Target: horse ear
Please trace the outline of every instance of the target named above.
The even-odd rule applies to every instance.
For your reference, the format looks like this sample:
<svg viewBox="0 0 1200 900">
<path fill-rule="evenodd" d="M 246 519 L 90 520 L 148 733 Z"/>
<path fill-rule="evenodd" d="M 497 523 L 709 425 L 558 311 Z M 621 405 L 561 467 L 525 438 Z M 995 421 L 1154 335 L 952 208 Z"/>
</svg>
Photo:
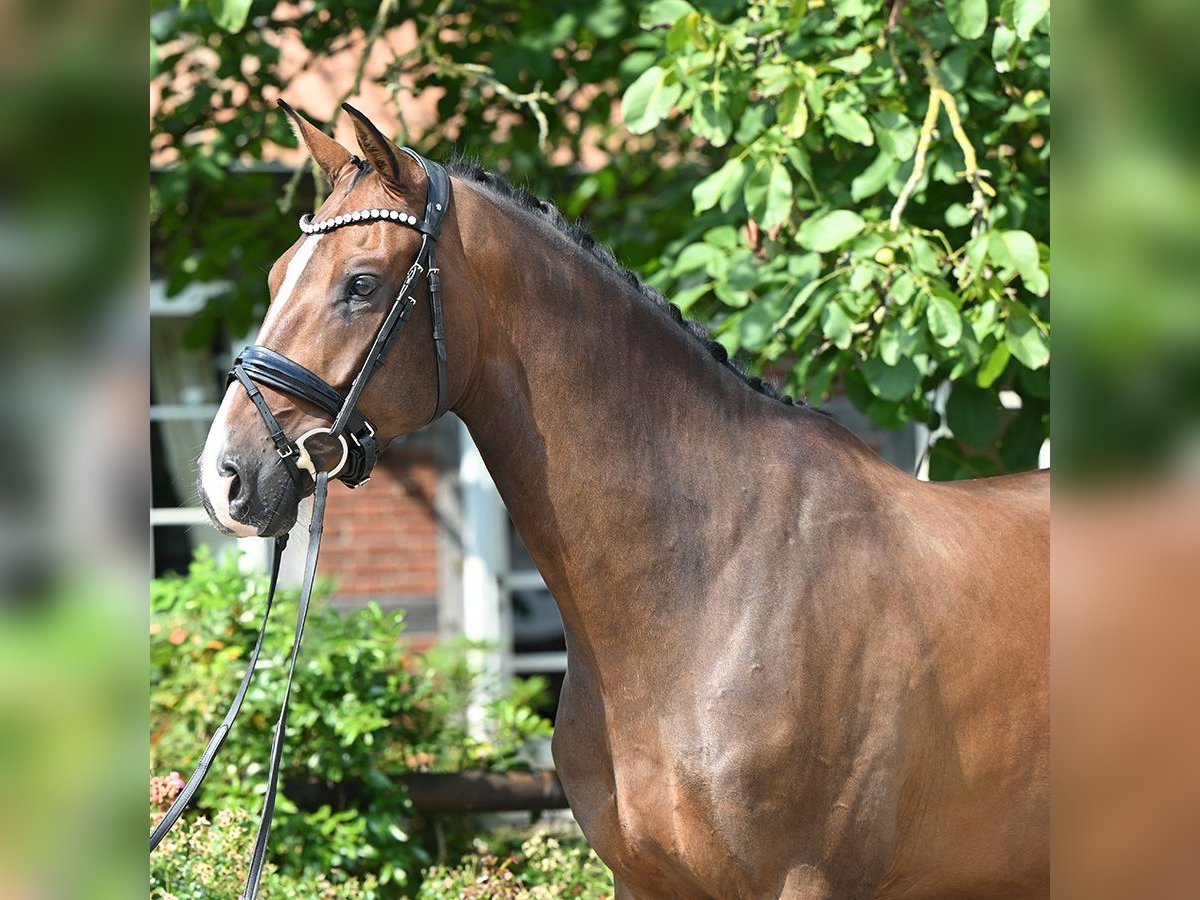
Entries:
<svg viewBox="0 0 1200 900">
<path fill-rule="evenodd" d="M 276 102 L 289 117 L 300 140 L 305 144 L 313 158 L 325 173 L 331 184 L 335 183 L 346 168 L 352 164 L 354 156 L 338 142 L 317 128 L 281 98 Z"/>
<path fill-rule="evenodd" d="M 423 171 L 418 163 L 383 134 L 364 114 L 347 103 L 343 103 L 342 107 L 351 117 L 360 148 L 364 156 L 383 177 L 399 188 L 408 188 L 419 184 Z"/>
</svg>

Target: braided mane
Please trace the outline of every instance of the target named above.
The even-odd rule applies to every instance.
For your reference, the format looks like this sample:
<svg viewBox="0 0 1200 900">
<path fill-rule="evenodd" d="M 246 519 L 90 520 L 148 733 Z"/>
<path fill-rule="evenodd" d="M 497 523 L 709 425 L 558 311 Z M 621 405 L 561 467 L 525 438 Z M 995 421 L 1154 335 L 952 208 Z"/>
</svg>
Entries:
<svg viewBox="0 0 1200 900">
<path fill-rule="evenodd" d="M 657 290 L 644 282 L 634 273 L 620 264 L 609 248 L 598 242 L 581 224 L 569 222 L 553 204 L 538 198 L 525 189 L 513 185 L 501 175 L 486 170 L 471 160 L 457 159 L 447 167 L 450 174 L 486 188 L 493 194 L 547 223 L 633 287 L 643 299 L 667 313 L 673 321 L 692 338 L 702 344 L 716 361 L 728 369 L 753 390 L 788 405 L 799 405 L 789 395 L 781 395 L 774 385 L 757 376 L 752 376 L 736 361 L 730 358 L 725 347 L 710 337 L 704 326 L 687 318 Z"/>
</svg>

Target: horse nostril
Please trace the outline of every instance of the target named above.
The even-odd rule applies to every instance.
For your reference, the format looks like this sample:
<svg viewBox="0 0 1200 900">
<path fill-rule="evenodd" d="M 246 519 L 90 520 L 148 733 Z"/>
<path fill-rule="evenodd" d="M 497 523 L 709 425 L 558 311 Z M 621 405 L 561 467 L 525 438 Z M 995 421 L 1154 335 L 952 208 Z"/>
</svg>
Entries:
<svg viewBox="0 0 1200 900">
<path fill-rule="evenodd" d="M 228 459 L 224 459 L 218 466 L 218 473 L 223 477 L 230 478 L 228 489 L 228 500 L 231 505 L 239 493 L 241 482 L 241 477 L 235 465 Z"/>
</svg>

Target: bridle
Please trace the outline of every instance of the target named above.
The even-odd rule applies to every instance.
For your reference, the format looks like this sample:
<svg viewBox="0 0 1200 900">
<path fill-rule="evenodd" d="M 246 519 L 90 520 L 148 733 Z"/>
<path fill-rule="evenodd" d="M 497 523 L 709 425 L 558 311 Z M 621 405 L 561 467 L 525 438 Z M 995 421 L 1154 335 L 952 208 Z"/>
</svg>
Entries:
<svg viewBox="0 0 1200 900">
<path fill-rule="evenodd" d="M 415 229 L 422 235 L 420 247 L 389 312 L 379 329 L 359 371 L 344 394 L 317 375 L 279 352 L 257 345 L 246 347 L 235 361 L 226 384 L 241 383 L 267 426 L 270 437 L 298 489 L 304 485 L 305 471 L 315 482 L 313 509 L 296 625 L 284 694 L 273 736 L 266 794 L 242 900 L 255 900 L 263 870 L 275 805 L 290 694 L 316 572 L 329 479 L 335 477 L 353 489 L 367 482 L 380 452 L 374 424 L 356 407 L 361 394 L 408 320 L 417 302 L 413 292 L 420 274 L 426 274 L 437 374 L 436 406 L 426 425 L 446 412 L 446 352 L 439 269 L 434 258 L 440 225 L 453 197 L 447 170 L 406 147 L 402 149 L 423 168 L 428 186 L 423 219 L 402 211 L 378 208 L 355 211 L 314 222 L 310 214 L 300 218 L 300 232 L 311 236 L 349 225 L 389 222 Z M 239 688 L 229 709 L 207 745 L 187 783 L 151 833 L 151 853 L 175 824 L 202 784 L 245 699 L 258 660 L 276 590 L 281 560 L 288 539 L 285 535 L 273 541 L 272 565 L 263 621 Z M 330 416 L 332 424 L 308 430 L 294 441 L 288 438 L 259 389 L 259 383 L 308 403 Z M 318 470 L 306 447 L 307 440 L 322 433 L 340 443 L 341 457 L 332 470 Z"/>
<path fill-rule="evenodd" d="M 412 291 L 420 274 L 426 274 L 437 374 L 436 406 L 426 425 L 446 412 L 446 354 L 439 268 L 434 257 L 440 224 L 451 200 L 450 181 L 445 169 L 405 147 L 403 151 L 419 163 L 429 182 L 423 220 L 397 210 L 375 208 L 346 213 L 315 222 L 309 214 L 300 219 L 300 231 L 310 236 L 353 225 L 387 221 L 419 231 L 422 242 L 393 304 L 348 391 L 344 395 L 319 376 L 275 350 L 256 345 L 245 348 L 235 361 L 226 383 L 237 381 L 245 388 L 267 426 L 279 454 L 297 485 L 301 484 L 301 469 L 316 479 L 316 468 L 305 446 L 307 439 L 325 433 L 341 444 L 341 460 L 329 474 L 354 489 L 368 481 L 379 452 L 375 425 L 356 408 L 359 398 L 393 342 L 406 324 L 417 301 Z M 294 441 L 289 441 L 257 387 L 256 382 L 301 399 L 330 415 L 332 425 L 309 430 Z"/>
</svg>

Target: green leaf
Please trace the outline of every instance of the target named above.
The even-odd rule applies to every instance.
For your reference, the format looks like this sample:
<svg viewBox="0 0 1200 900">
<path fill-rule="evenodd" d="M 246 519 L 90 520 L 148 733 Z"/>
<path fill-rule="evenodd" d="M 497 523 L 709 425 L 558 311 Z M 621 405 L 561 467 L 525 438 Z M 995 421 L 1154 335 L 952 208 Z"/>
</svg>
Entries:
<svg viewBox="0 0 1200 900">
<path fill-rule="evenodd" d="M 753 74 L 759 83 L 761 95 L 765 97 L 779 95 L 792 83 L 795 76 L 793 68 L 773 61 L 759 66 L 755 69 Z"/>
<path fill-rule="evenodd" d="M 788 10 L 786 22 L 789 30 L 796 30 L 800 25 L 806 13 L 808 5 L 808 0 L 791 0 Z"/>
<path fill-rule="evenodd" d="M 640 18 L 640 22 L 643 28 L 652 28 L 658 26 L 671 26 L 680 18 L 695 11 L 691 4 L 685 0 L 655 0 L 642 11 Z"/>
<path fill-rule="evenodd" d="M 1027 310 L 1017 302 L 1009 306 L 1009 315 L 1005 341 L 1013 356 L 1030 369 L 1037 369 L 1048 364 L 1050 357 L 1050 350 L 1045 338 Z"/>
<path fill-rule="evenodd" d="M 803 287 L 798 293 L 783 316 L 774 323 L 774 330 L 779 331 L 786 327 L 801 310 L 808 306 L 804 316 L 799 323 L 800 327 L 793 332 L 793 336 L 804 336 L 811 324 L 805 324 L 805 320 L 814 321 L 825 301 L 820 298 L 809 306 L 809 302 L 815 292 L 821 285 L 821 281 L 813 280 Z"/>
<path fill-rule="evenodd" d="M 988 244 L 988 256 L 999 266 L 1015 270 L 1027 285 L 1038 285 L 1042 279 L 1039 264 L 1039 253 L 1037 243 L 1031 235 L 1021 229 L 990 233 Z"/>
<path fill-rule="evenodd" d="M 838 348 L 844 350 L 849 348 L 853 337 L 851 328 L 852 322 L 840 304 L 836 302 L 826 304 L 822 313 L 822 330 L 826 338 L 833 342 Z"/>
<path fill-rule="evenodd" d="M 968 40 L 975 40 L 982 36 L 986 29 L 988 14 L 987 0 L 946 0 L 946 8 L 949 19 L 955 30 L 960 36 Z"/>
<path fill-rule="evenodd" d="M 740 187 L 745 175 L 746 162 L 738 159 L 730 159 L 719 169 L 707 177 L 693 188 L 692 195 L 695 213 L 699 214 L 715 206 L 724 194 L 736 186 Z"/>
<path fill-rule="evenodd" d="M 252 2 L 252 0 L 208 0 L 209 9 L 215 23 L 224 30 L 234 33 L 240 32 L 246 23 Z"/>
<path fill-rule="evenodd" d="M 667 115 L 682 93 L 682 86 L 677 82 L 667 83 L 667 70 L 654 65 L 637 78 L 626 91 L 622 99 L 622 112 L 626 125 L 633 134 L 640 134 L 650 131 Z"/>
<path fill-rule="evenodd" d="M 791 211 L 793 200 L 792 183 L 786 167 L 782 160 L 778 160 L 771 166 L 767 192 L 765 212 L 761 224 L 766 228 L 772 228 L 780 224 L 787 219 Z"/>
<path fill-rule="evenodd" d="M 813 174 L 811 160 L 807 152 L 798 142 L 788 147 L 785 152 L 787 157 L 797 172 L 801 175 L 812 190 L 814 197 L 821 201 L 821 193 L 816 184 Z"/>
<path fill-rule="evenodd" d="M 698 300 L 709 293 L 712 289 L 711 284 L 707 282 L 675 292 L 670 301 L 683 313 L 686 313 L 691 306 Z"/>
<path fill-rule="evenodd" d="M 851 196 L 853 200 L 860 201 L 875 194 L 883 188 L 899 166 L 898 162 L 886 152 L 881 152 L 872 163 L 851 182 Z"/>
<path fill-rule="evenodd" d="M 803 247 L 818 252 L 829 252 L 839 247 L 859 234 L 865 226 L 865 221 L 855 212 L 848 210 L 833 210 L 806 219 L 797 231 L 796 240 Z"/>
<path fill-rule="evenodd" d="M 770 111 L 765 104 L 755 104 L 745 109 L 741 116 L 734 134 L 735 143 L 745 146 L 751 144 L 764 132 L 767 126 L 767 118 Z"/>
<path fill-rule="evenodd" d="M 732 123 L 727 109 L 728 105 L 727 101 L 715 99 L 711 90 L 705 89 L 698 97 L 692 109 L 691 120 L 691 129 L 699 136 L 707 140 L 715 147 L 720 147 L 726 144 L 733 129 Z"/>
<path fill-rule="evenodd" d="M 959 203 L 954 203 L 947 206 L 944 216 L 947 225 L 954 228 L 963 227 L 970 223 L 973 217 L 971 210 L 965 204 Z"/>
<path fill-rule="evenodd" d="M 743 192 L 744 201 L 748 212 L 752 218 L 761 222 L 765 215 L 772 172 L 772 163 L 760 163 L 745 181 Z"/>
<path fill-rule="evenodd" d="M 995 68 L 997 72 L 1002 74 L 1010 72 L 1015 61 L 1012 54 L 1016 43 L 1016 33 L 1006 25 L 1002 24 L 997 26 L 994 32 L 992 46 L 992 55 Z"/>
<path fill-rule="evenodd" d="M 871 53 L 864 49 L 860 48 L 850 55 L 832 60 L 829 64 L 832 68 L 851 74 L 858 74 L 862 72 L 870 65 L 872 58 Z"/>
<path fill-rule="evenodd" d="M 713 259 L 723 255 L 723 251 L 717 247 L 705 242 L 698 242 L 687 245 L 679 254 L 671 270 L 672 276 L 678 276 L 684 273 L 705 267 Z"/>
<path fill-rule="evenodd" d="M 766 298 L 757 301 L 740 316 L 737 325 L 740 345 L 750 351 L 757 352 L 772 338 L 775 332 L 772 325 L 778 311 Z"/>
<path fill-rule="evenodd" d="M 1018 36 L 1024 41 L 1029 41 L 1035 28 L 1050 11 L 1050 0 L 1015 0 L 1013 7 L 1013 25 Z"/>
<path fill-rule="evenodd" d="M 942 296 L 932 295 L 926 310 L 926 316 L 930 331 L 937 343 L 944 347 L 951 347 L 958 343 L 962 335 L 962 324 L 961 317 L 957 309 L 951 301 Z"/>
<path fill-rule="evenodd" d="M 805 133 L 808 122 L 808 109 L 802 86 L 794 83 L 785 90 L 780 98 L 777 119 L 786 135 L 793 138 L 799 138 Z"/>
<path fill-rule="evenodd" d="M 872 115 L 875 134 L 880 149 L 902 163 L 914 155 L 919 137 L 917 127 L 902 113 L 886 110 Z"/>
<path fill-rule="evenodd" d="M 959 381 L 953 384 L 946 408 L 946 423 L 955 437 L 981 449 L 988 447 L 996 433 L 999 421 L 997 406 L 998 398 L 994 393 L 980 389 L 966 382 Z"/>
<path fill-rule="evenodd" d="M 978 387 L 986 389 L 991 387 L 999 377 L 1003 374 L 1012 355 L 1006 343 L 999 343 L 991 352 L 978 369 L 976 376 L 976 383 Z"/>
<path fill-rule="evenodd" d="M 867 119 L 860 113 L 841 103 L 830 104 L 826 112 L 826 116 L 833 130 L 838 134 L 853 142 L 868 146 L 873 145 L 875 141 L 874 134 Z"/>
<path fill-rule="evenodd" d="M 908 358 L 902 358 L 893 367 L 888 365 L 878 358 L 872 357 L 859 362 L 859 368 L 866 381 L 868 387 L 873 394 L 885 400 L 898 401 L 908 398 L 915 392 L 921 381 L 921 374 L 912 360 Z"/>
<path fill-rule="evenodd" d="M 726 224 L 709 229 L 702 235 L 705 242 L 725 250 L 732 250 L 736 248 L 739 242 L 738 233 L 734 226 Z"/>
</svg>

